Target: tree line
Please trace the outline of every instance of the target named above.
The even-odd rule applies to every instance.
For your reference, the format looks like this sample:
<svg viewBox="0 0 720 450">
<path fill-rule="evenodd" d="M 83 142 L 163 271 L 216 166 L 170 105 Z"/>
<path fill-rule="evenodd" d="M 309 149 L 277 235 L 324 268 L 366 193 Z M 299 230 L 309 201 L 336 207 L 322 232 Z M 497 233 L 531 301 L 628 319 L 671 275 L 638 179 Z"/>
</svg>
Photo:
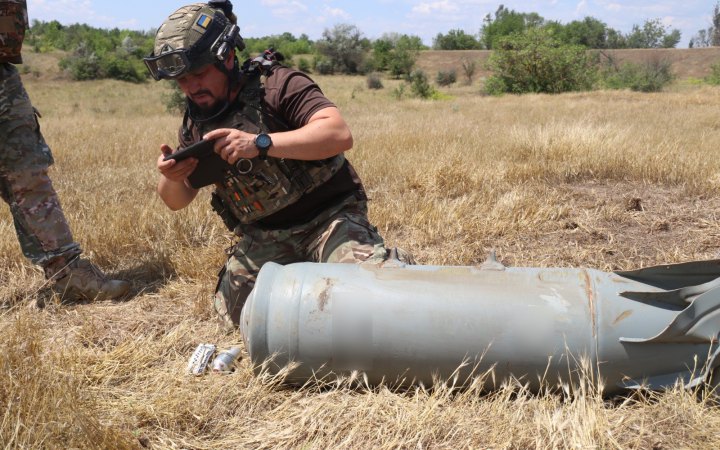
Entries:
<svg viewBox="0 0 720 450">
<path fill-rule="evenodd" d="M 476 35 L 467 33 L 459 29 L 451 30 L 446 34 L 439 33 L 433 40 L 433 48 L 440 50 L 460 50 L 479 49 L 492 50 L 497 49 L 501 38 L 515 34 L 521 34 L 532 29 L 542 29 L 549 33 L 559 42 L 569 45 L 578 45 L 591 49 L 663 48 L 675 48 L 681 39 L 681 32 L 663 25 L 660 19 L 648 19 L 641 25 L 634 25 L 629 33 L 623 33 L 610 27 L 600 20 L 589 16 L 566 24 L 555 21 L 547 20 L 535 12 L 528 13 L 518 12 L 500 5 L 494 14 L 488 14 L 484 19 L 482 27 Z"/>
<path fill-rule="evenodd" d="M 720 1 L 714 7 L 711 18 L 711 24 L 708 28 L 699 30 L 690 40 L 689 45 L 690 48 L 697 47 L 703 47 L 720 46 Z"/>
<path fill-rule="evenodd" d="M 257 38 L 246 38 L 246 49 L 239 55 L 241 60 L 257 55 L 269 48 L 274 48 L 286 57 L 285 61 L 306 72 L 358 74 L 385 72 L 395 78 L 409 77 L 419 52 L 428 48 L 418 36 L 396 33 L 387 33 L 376 39 L 368 39 L 355 25 L 339 24 L 323 31 L 321 38 L 314 41 L 304 34 L 297 37 L 289 32 Z M 592 17 L 564 24 L 547 20 L 537 13 L 518 12 L 500 5 L 494 13 L 486 16 L 482 27 L 475 36 L 459 29 L 439 34 L 433 39 L 432 48 L 443 50 L 486 49 L 491 50 L 508 49 L 507 39 L 541 35 L 552 40 L 554 46 L 569 46 L 581 49 L 649 48 L 675 48 L 681 37 L 680 31 L 664 26 L 659 19 L 648 19 L 641 25 L 634 25 L 629 33 L 623 33 Z M 25 43 L 37 52 L 60 50 L 67 52 L 59 64 L 75 80 L 110 78 L 133 82 L 143 82 L 149 78 L 141 59 L 152 52 L 155 30 L 141 31 L 114 29 L 99 29 L 83 24 L 63 25 L 56 21 L 45 22 L 34 20 L 31 26 Z M 720 1 L 714 8 L 712 26 L 697 33 L 689 42 L 693 47 L 720 45 Z"/>
</svg>

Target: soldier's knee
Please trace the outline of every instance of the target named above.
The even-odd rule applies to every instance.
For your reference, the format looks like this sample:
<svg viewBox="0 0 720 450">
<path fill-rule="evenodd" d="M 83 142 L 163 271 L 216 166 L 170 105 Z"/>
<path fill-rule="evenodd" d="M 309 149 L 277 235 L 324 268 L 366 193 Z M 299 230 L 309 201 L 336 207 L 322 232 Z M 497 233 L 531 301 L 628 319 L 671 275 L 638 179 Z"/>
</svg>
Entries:
<svg viewBox="0 0 720 450">
<path fill-rule="evenodd" d="M 228 270 L 226 265 L 220 272 L 218 276 L 218 283 L 212 304 L 222 323 L 231 328 L 237 328 L 240 323 L 240 317 L 242 309 L 254 285 L 255 277 L 251 274 L 241 274 Z"/>
</svg>

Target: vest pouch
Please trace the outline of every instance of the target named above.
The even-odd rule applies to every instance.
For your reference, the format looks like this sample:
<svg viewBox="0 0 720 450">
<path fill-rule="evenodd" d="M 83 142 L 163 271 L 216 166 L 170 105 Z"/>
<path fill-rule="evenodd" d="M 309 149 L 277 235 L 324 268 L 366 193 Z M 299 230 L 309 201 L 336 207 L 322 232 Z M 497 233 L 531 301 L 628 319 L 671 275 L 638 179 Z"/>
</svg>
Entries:
<svg viewBox="0 0 720 450">
<path fill-rule="evenodd" d="M 211 197 L 211 206 L 214 211 L 220 216 L 223 222 L 229 231 L 234 232 L 235 229 L 240 223 L 236 216 L 232 212 L 230 208 L 225 203 L 222 199 L 216 192 L 212 192 Z"/>
<path fill-rule="evenodd" d="M 282 159 L 278 161 L 278 165 L 295 189 L 304 193 L 313 185 L 313 179 L 309 174 L 306 167 L 302 167 L 301 164 L 294 160 L 288 160 Z M 307 162 L 304 164 L 316 167 L 322 167 L 322 165 L 316 165 L 313 160 L 312 162 Z"/>
<path fill-rule="evenodd" d="M 342 154 L 325 161 L 325 165 L 319 166 L 305 161 L 270 158 L 264 161 L 253 159 L 254 164 L 251 172 L 244 175 L 233 175 L 226 178 L 218 187 L 216 191 L 241 224 L 249 224 L 277 212 L 300 199 L 304 194 L 317 188 L 330 179 L 344 165 L 345 159 Z"/>
</svg>

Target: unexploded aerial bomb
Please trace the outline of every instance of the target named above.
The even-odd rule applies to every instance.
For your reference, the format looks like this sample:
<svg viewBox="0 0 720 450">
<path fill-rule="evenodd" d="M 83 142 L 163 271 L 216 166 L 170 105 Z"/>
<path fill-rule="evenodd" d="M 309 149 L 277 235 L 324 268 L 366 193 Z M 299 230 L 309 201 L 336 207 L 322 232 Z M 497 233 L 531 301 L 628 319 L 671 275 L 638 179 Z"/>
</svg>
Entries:
<svg viewBox="0 0 720 450">
<path fill-rule="evenodd" d="M 452 267 L 393 264 L 370 265 L 301 263 L 284 266 L 268 262 L 262 269 L 242 313 L 241 326 L 244 342 L 255 370 L 277 371 L 291 363 L 298 363 L 286 381 L 299 384 L 311 378 L 361 371 L 371 383 L 431 385 L 435 380 L 457 378 L 459 384 L 491 370 L 483 388 L 492 389 L 513 378 L 535 390 L 570 385 L 589 378 L 606 394 L 640 386 L 661 389 L 680 381 L 691 387 L 708 380 L 718 363 L 718 338 L 720 323 L 720 260 L 700 261 L 612 273 L 582 268 L 507 268 L 492 259 L 480 266 Z"/>
</svg>

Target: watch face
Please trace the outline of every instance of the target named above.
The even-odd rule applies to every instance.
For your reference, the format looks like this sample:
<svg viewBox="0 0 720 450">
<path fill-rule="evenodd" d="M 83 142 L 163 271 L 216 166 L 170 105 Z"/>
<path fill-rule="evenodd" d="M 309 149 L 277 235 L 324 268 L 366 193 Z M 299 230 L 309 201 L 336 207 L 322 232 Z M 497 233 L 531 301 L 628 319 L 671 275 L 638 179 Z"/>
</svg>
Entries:
<svg viewBox="0 0 720 450">
<path fill-rule="evenodd" d="M 258 135 L 257 136 L 255 140 L 255 145 L 260 149 L 266 149 L 268 148 L 272 145 L 272 141 L 269 135 L 263 133 Z"/>
</svg>

